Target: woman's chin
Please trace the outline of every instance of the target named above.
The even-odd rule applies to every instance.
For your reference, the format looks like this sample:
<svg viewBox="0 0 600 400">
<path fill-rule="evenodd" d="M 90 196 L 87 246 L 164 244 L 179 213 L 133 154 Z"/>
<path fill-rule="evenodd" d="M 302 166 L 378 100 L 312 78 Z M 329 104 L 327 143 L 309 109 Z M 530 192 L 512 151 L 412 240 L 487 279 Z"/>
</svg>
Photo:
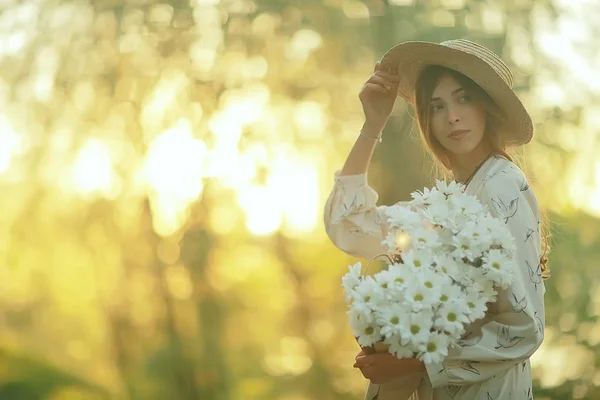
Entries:
<svg viewBox="0 0 600 400">
<path fill-rule="evenodd" d="M 462 143 L 458 144 L 454 143 L 447 146 L 446 147 L 447 150 L 454 155 L 463 155 L 471 153 L 475 148 L 476 146 L 469 145 L 468 143 Z"/>
</svg>

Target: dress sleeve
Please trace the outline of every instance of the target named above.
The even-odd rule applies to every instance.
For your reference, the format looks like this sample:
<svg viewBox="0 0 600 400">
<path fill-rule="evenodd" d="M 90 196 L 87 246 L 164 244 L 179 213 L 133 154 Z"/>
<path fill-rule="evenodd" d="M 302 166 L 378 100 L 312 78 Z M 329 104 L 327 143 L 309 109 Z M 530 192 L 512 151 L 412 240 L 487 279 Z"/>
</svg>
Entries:
<svg viewBox="0 0 600 400">
<path fill-rule="evenodd" d="M 340 176 L 340 171 L 336 171 L 334 175 L 334 183 L 333 188 L 326 202 L 324 213 L 324 223 L 327 234 L 334 245 L 346 253 L 356 257 L 369 259 L 386 251 L 382 243 L 387 235 L 388 227 L 385 212 L 388 206 L 377 206 L 378 193 L 367 184 L 367 174 L 348 175 Z"/>
<path fill-rule="evenodd" d="M 468 329 L 475 336 L 459 342 L 459 346 L 449 348 L 448 356 L 442 363 L 426 365 L 427 375 L 432 388 L 436 388 L 451 385 L 461 386 L 483 381 L 503 372 L 529 358 L 540 346 L 544 337 L 545 318 L 544 299 L 545 287 L 542 279 L 540 261 L 541 240 L 539 229 L 539 211 L 536 199 L 522 172 L 512 164 L 499 172 L 485 184 L 479 194 L 480 200 L 487 205 L 493 215 L 503 221 L 508 227 L 515 239 L 517 249 L 516 254 L 517 259 L 515 277 L 512 284 L 506 290 L 498 289 L 498 295 L 493 312 L 475 323 L 480 329 Z"/>
</svg>

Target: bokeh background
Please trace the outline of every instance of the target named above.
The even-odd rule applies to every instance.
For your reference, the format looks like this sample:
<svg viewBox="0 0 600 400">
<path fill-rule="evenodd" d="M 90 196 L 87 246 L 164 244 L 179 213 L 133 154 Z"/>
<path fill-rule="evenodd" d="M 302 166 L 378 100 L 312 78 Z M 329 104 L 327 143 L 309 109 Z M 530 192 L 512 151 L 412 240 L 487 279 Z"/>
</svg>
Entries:
<svg viewBox="0 0 600 400">
<path fill-rule="evenodd" d="M 367 381 L 351 366 L 358 349 L 347 322 L 340 278 L 355 260 L 333 247 L 323 229 L 322 210 L 333 183 L 333 172 L 341 168 L 364 120 L 357 93 L 384 52 L 399 41 L 468 38 L 490 47 L 505 59 L 515 74 L 515 87 L 537 124 L 534 140 L 518 152 L 540 201 L 552 220 L 552 277 L 547 283 L 547 325 L 545 342 L 533 358 L 536 399 L 599 399 L 600 296 L 598 266 L 600 259 L 600 39 L 600 4 L 594 0 L 271 0 L 97 0 L 0 0 L 0 400 L 150 399 L 263 400 L 362 399 Z M 368 181 L 380 194 L 380 204 L 390 204 L 433 182 L 430 159 L 424 154 L 409 108 L 400 99 L 374 156 Z"/>
</svg>

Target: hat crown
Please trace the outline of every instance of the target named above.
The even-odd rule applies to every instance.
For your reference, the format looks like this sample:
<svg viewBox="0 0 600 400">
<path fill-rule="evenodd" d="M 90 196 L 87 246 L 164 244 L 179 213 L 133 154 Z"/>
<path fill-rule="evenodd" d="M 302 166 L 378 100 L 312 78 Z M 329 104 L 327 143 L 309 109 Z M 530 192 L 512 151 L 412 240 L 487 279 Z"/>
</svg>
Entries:
<svg viewBox="0 0 600 400">
<path fill-rule="evenodd" d="M 499 56 L 489 49 L 474 42 L 463 39 L 456 39 L 442 42 L 441 45 L 467 53 L 477 57 L 488 64 L 505 82 L 511 88 L 513 84 L 513 76 L 511 71 L 507 65 L 503 62 Z"/>
</svg>

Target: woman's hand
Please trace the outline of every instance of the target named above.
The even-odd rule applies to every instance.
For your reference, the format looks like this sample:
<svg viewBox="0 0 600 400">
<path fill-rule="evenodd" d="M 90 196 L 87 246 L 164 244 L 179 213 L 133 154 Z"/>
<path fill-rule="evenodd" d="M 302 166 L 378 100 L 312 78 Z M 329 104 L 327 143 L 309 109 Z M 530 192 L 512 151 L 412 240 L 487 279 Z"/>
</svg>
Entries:
<svg viewBox="0 0 600 400">
<path fill-rule="evenodd" d="M 420 372 L 426 372 L 425 364 L 421 361 L 415 358 L 403 359 L 399 359 L 386 352 L 384 353 L 376 353 L 368 355 L 357 355 L 354 367 L 360 369 L 364 377 L 369 380 L 374 384 L 382 384 L 399 377 L 410 374 Z"/>
<path fill-rule="evenodd" d="M 359 94 L 366 120 L 366 124 L 374 131 L 381 132 L 390 116 L 397 96 L 399 77 L 392 73 L 391 69 L 382 67 L 380 62 L 376 62 L 374 72 L 364 85 Z"/>
</svg>

